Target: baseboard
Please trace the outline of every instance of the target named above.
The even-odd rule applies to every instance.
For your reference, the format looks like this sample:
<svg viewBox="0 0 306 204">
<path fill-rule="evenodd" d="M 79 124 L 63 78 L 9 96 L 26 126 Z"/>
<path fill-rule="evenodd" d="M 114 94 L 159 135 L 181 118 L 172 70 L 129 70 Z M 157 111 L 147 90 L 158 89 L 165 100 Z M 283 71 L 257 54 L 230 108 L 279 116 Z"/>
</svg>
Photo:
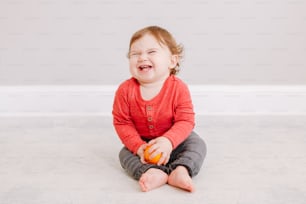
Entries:
<svg viewBox="0 0 306 204">
<path fill-rule="evenodd" d="M 102 85 L 104 86 L 0 86 L 0 116 L 30 116 L 53 115 L 96 115 L 111 116 L 112 104 L 116 86 Z M 199 85 L 189 85 L 195 109 L 196 115 L 248 115 L 252 114 L 279 115 L 306 115 L 306 86 L 247 86 Z"/>
</svg>

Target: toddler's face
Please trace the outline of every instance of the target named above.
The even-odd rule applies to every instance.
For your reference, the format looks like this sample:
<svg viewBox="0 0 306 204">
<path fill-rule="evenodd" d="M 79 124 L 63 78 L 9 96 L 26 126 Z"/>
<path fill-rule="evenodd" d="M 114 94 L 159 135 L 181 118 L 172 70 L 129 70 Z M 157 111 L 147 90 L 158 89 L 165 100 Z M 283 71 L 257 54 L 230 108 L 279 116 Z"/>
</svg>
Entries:
<svg viewBox="0 0 306 204">
<path fill-rule="evenodd" d="M 168 47 L 158 42 L 155 37 L 149 34 L 144 35 L 144 36 L 132 43 L 129 54 L 129 65 L 130 71 L 132 76 L 138 80 L 140 84 L 149 83 L 162 82 L 168 77 L 170 73 L 170 69 L 175 67 L 177 63 L 177 59 L 178 59 L 176 55 L 172 55 Z"/>
</svg>

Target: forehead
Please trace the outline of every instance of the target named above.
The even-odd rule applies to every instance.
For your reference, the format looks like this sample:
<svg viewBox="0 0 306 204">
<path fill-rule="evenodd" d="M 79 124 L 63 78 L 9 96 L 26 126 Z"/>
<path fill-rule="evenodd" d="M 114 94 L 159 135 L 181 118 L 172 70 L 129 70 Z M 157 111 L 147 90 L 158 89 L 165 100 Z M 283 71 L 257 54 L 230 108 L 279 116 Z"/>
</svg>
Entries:
<svg viewBox="0 0 306 204">
<path fill-rule="evenodd" d="M 138 39 L 134 41 L 131 45 L 131 49 L 140 49 L 157 48 L 164 47 L 153 35 L 149 34 L 146 34 L 144 35 Z"/>
</svg>

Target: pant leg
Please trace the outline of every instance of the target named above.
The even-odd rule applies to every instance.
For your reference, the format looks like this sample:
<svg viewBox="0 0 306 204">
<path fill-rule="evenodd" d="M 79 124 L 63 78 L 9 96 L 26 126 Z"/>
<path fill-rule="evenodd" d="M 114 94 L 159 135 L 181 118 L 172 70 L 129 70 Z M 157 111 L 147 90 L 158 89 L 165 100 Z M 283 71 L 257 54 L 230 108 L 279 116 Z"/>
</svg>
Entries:
<svg viewBox="0 0 306 204">
<path fill-rule="evenodd" d="M 170 171 L 172 171 L 178 166 L 185 166 L 188 170 L 191 177 L 196 176 L 199 172 L 202 165 L 207 152 L 207 148 L 205 143 L 202 138 L 201 138 L 194 132 L 192 132 L 186 140 L 182 143 L 175 149 L 172 151 L 169 163 L 166 165 L 168 166 Z"/>
<path fill-rule="evenodd" d="M 135 155 L 125 147 L 123 147 L 120 152 L 119 154 L 119 158 L 122 168 L 125 169 L 128 174 L 132 177 L 137 180 L 139 180 L 142 174 L 146 172 L 149 168 L 155 168 L 160 169 L 168 174 L 169 171 L 167 167 L 163 166 L 159 166 L 152 164 L 143 164 L 140 160 L 140 158 L 136 155 Z"/>
</svg>

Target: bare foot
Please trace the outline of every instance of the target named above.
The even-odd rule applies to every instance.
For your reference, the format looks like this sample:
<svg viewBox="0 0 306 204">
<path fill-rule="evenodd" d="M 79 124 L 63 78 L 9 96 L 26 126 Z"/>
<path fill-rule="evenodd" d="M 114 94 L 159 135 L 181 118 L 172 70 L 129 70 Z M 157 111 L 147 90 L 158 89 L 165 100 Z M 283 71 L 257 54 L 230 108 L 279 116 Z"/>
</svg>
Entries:
<svg viewBox="0 0 306 204">
<path fill-rule="evenodd" d="M 167 183 L 168 177 L 168 176 L 166 173 L 159 169 L 153 168 L 151 168 L 148 170 L 143 174 L 142 175 L 139 180 L 139 184 L 142 191 L 146 192 L 161 186 Z"/>
<path fill-rule="evenodd" d="M 194 186 L 192 182 L 191 176 L 190 178 L 187 168 L 183 166 L 179 166 L 173 171 L 172 171 L 168 178 L 168 184 L 182 189 L 190 192 L 194 192 L 195 191 Z"/>
</svg>

